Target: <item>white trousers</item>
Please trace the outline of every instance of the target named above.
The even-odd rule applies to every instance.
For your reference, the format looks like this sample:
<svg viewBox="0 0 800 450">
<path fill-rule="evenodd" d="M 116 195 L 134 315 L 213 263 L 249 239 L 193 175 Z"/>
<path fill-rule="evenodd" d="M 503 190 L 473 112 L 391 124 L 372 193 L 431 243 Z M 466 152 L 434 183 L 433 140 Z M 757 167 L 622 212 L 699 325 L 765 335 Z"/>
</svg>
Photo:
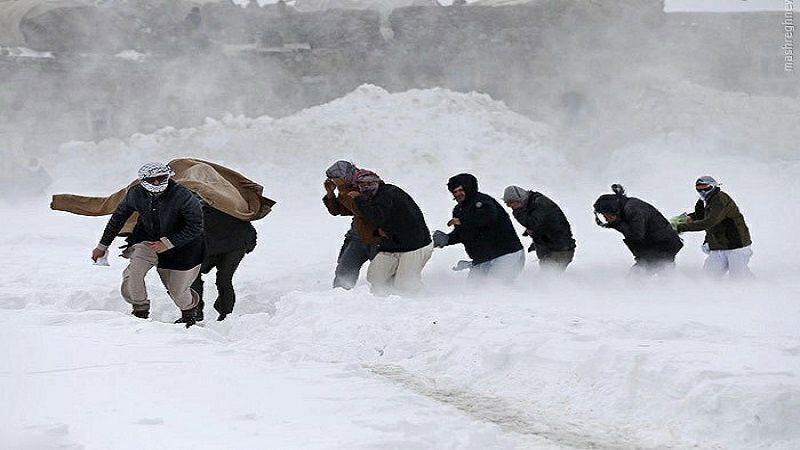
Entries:
<svg viewBox="0 0 800 450">
<path fill-rule="evenodd" d="M 707 252 L 708 255 L 704 263 L 703 269 L 710 275 L 716 277 L 722 277 L 726 272 L 730 273 L 731 278 L 736 278 L 740 279 L 753 277 L 753 275 L 749 268 L 749 261 L 753 253 L 749 245 L 747 247 L 731 250 L 711 250 Z"/>
<path fill-rule="evenodd" d="M 519 251 L 507 254 L 471 267 L 468 278 L 473 279 L 483 279 L 487 278 L 499 281 L 510 282 L 515 280 L 523 270 L 525 263 L 525 250 L 519 250 Z"/>
<path fill-rule="evenodd" d="M 372 292 L 378 295 L 387 295 L 391 293 L 412 294 L 422 290 L 421 272 L 433 253 L 433 243 L 417 250 L 408 252 L 379 252 L 369 265 L 367 276 L 367 280 L 370 284 Z"/>
</svg>

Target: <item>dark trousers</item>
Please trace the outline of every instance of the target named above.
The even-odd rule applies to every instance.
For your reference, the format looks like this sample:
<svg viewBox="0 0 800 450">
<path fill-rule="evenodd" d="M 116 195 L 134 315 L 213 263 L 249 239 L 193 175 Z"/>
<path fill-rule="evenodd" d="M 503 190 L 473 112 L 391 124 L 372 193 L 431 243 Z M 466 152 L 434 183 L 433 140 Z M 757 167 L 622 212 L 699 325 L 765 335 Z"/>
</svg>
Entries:
<svg viewBox="0 0 800 450">
<path fill-rule="evenodd" d="M 218 292 L 218 296 L 214 304 L 215 310 L 221 314 L 230 314 L 233 310 L 235 302 L 235 293 L 232 281 L 233 276 L 240 263 L 245 255 L 245 250 L 236 251 L 212 255 L 207 255 L 201 267 L 201 270 L 191 287 L 201 297 L 198 306 L 202 310 L 204 306 L 203 293 L 203 285 L 202 274 L 207 274 L 215 267 L 217 271 L 216 276 L 216 284 Z"/>
<path fill-rule="evenodd" d="M 561 272 L 564 272 L 569 264 L 573 261 L 575 250 L 560 251 L 554 251 L 538 256 L 540 267 L 544 270 L 549 270 Z"/>
<path fill-rule="evenodd" d="M 359 277 L 360 270 L 365 262 L 374 258 L 377 253 L 377 246 L 372 246 L 362 243 L 360 239 L 347 236 L 345 239 L 338 256 L 333 287 L 341 287 L 345 289 L 352 289 L 356 284 Z"/>
</svg>

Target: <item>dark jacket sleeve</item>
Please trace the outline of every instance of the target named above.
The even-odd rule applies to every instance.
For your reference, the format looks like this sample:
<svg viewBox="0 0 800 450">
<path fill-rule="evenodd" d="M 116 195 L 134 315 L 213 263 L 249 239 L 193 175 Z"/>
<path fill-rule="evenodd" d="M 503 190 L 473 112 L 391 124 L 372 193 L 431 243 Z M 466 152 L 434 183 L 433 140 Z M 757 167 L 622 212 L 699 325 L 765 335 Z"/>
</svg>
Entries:
<svg viewBox="0 0 800 450">
<path fill-rule="evenodd" d="M 364 195 L 356 197 L 356 204 L 363 217 L 379 228 L 385 228 L 393 203 L 392 198 L 388 195 L 383 195 L 379 197 L 368 198 Z"/>
<path fill-rule="evenodd" d="M 184 193 L 185 197 L 180 203 L 179 212 L 184 218 L 184 222 L 183 227 L 167 236 L 165 236 L 174 247 L 180 247 L 190 242 L 203 235 L 203 215 L 202 206 L 199 200 L 188 190 Z"/>
<path fill-rule="evenodd" d="M 701 219 L 679 225 L 678 230 L 681 231 L 699 231 L 706 230 L 715 226 L 725 219 L 728 214 L 728 206 L 731 204 L 717 194 L 717 199 L 709 206 L 707 214 Z"/>
<path fill-rule="evenodd" d="M 107 224 L 99 243 L 104 246 L 109 246 L 131 216 L 136 211 L 132 197 L 133 188 L 130 188 L 123 199 L 118 205 Z"/>
<path fill-rule="evenodd" d="M 625 237 L 627 239 L 632 242 L 640 242 L 644 241 L 646 234 L 646 213 L 638 208 L 629 208 L 625 213 L 625 220 L 614 224 L 614 228 L 621 232 Z"/>
<path fill-rule="evenodd" d="M 322 200 L 328 211 L 331 215 L 336 216 L 353 216 L 354 214 L 341 203 L 337 197 L 329 197 L 325 195 Z"/>
<path fill-rule="evenodd" d="M 695 205 L 695 207 L 694 212 L 688 214 L 687 216 L 691 218 L 693 219 L 691 220 L 699 220 L 703 218 L 704 216 L 704 204 L 702 200 L 698 200 L 698 201 Z"/>
<path fill-rule="evenodd" d="M 456 226 L 452 232 L 448 234 L 449 239 L 448 240 L 447 246 L 457 244 L 462 242 L 462 238 L 460 232 L 460 228 Z"/>
</svg>

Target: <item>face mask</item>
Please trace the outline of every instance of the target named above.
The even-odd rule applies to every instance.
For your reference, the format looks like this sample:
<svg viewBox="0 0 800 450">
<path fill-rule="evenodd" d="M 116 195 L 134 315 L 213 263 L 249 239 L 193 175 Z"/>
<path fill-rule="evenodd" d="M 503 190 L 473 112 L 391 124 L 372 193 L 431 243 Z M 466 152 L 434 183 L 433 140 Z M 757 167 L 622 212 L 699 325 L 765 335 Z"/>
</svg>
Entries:
<svg viewBox="0 0 800 450">
<path fill-rule="evenodd" d="M 149 183 L 143 180 L 139 182 L 148 192 L 153 193 L 161 193 L 165 191 L 168 186 L 168 180 L 162 183 L 157 185 Z"/>
<path fill-rule="evenodd" d="M 701 199 L 705 201 L 709 195 L 713 192 L 714 188 L 713 186 L 709 186 L 708 188 L 701 190 L 702 189 L 697 189 L 698 195 L 699 195 Z"/>
</svg>

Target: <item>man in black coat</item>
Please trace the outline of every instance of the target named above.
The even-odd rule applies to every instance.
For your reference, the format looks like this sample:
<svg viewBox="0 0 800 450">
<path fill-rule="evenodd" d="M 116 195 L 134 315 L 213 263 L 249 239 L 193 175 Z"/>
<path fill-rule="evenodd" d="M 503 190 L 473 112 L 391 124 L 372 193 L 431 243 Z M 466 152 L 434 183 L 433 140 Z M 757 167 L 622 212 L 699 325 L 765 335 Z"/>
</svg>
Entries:
<svg viewBox="0 0 800 450">
<path fill-rule="evenodd" d="M 540 267 L 544 269 L 551 269 L 563 272 L 573 259 L 576 246 L 568 220 L 559 206 L 546 196 L 538 192 L 528 191 L 516 186 L 510 186 L 505 189 L 503 199 L 507 206 L 511 208 L 515 219 L 526 228 L 524 235 L 531 237 L 533 242 L 527 251 L 535 251 L 539 260 Z"/>
<path fill-rule="evenodd" d="M 522 245 L 507 213 L 495 199 L 478 191 L 478 181 L 472 174 L 463 173 L 450 178 L 447 185 L 457 204 L 453 209 L 452 218 L 447 225 L 455 228 L 450 234 L 437 230 L 433 234 L 434 246 L 440 248 L 450 245 L 462 243 L 472 262 L 470 269 L 470 278 L 486 276 L 512 282 L 524 268 L 525 256 Z"/>
<path fill-rule="evenodd" d="M 639 199 L 626 196 L 623 188 L 619 184 L 611 187 L 616 193 L 601 195 L 594 204 L 595 214 L 601 214 L 605 219 L 605 223 L 596 217 L 597 224 L 604 228 L 612 228 L 623 234 L 624 242 L 634 256 L 636 262 L 632 268 L 633 273 L 642 271 L 652 274 L 666 267 L 674 266 L 675 256 L 683 246 L 683 242 L 665 217 L 653 206 Z"/>
<path fill-rule="evenodd" d="M 170 179 L 174 173 L 165 163 L 148 163 L 141 167 L 138 172 L 140 183 L 131 187 L 110 218 L 99 243 L 92 253 L 92 260 L 105 256 L 107 250 L 130 216 L 136 211 L 139 215 L 135 228 L 127 240 L 128 245 L 122 255 L 130 260 L 128 267 L 124 270 L 121 291 L 123 298 L 133 306 L 133 315 L 142 318 L 148 318 L 150 305 L 145 284 L 145 276 L 152 267 L 157 267 L 157 271 L 171 298 L 182 312 L 182 317 L 175 323 L 185 323 L 187 328 L 195 323 L 195 310 L 200 298 L 190 287 L 200 270 L 205 252 L 205 243 L 203 235 L 203 215 L 200 201 L 192 192 Z"/>
<path fill-rule="evenodd" d="M 365 219 L 378 228 L 378 233 L 382 238 L 378 246 L 378 253 L 368 267 L 367 279 L 374 293 L 384 295 L 394 292 L 408 294 L 416 293 L 422 288 L 421 271 L 432 255 L 433 246 L 431 242 L 430 233 L 420 209 L 411 196 L 397 186 L 385 183 L 374 173 L 368 170 L 360 169 L 355 174 L 353 180 L 359 190 L 348 193 Z"/>
<path fill-rule="evenodd" d="M 257 240 L 257 233 L 251 222 L 236 218 L 212 207 L 203 204 L 205 237 L 207 250 L 201 269 L 191 287 L 198 294 L 200 298 L 196 311 L 196 321 L 204 320 L 203 282 L 202 275 L 207 274 L 216 267 L 216 283 L 218 295 L 213 307 L 219 314 L 217 320 L 222 322 L 233 310 L 236 298 L 232 279 L 236 270 L 246 254 L 251 252 L 255 248 Z"/>
</svg>

